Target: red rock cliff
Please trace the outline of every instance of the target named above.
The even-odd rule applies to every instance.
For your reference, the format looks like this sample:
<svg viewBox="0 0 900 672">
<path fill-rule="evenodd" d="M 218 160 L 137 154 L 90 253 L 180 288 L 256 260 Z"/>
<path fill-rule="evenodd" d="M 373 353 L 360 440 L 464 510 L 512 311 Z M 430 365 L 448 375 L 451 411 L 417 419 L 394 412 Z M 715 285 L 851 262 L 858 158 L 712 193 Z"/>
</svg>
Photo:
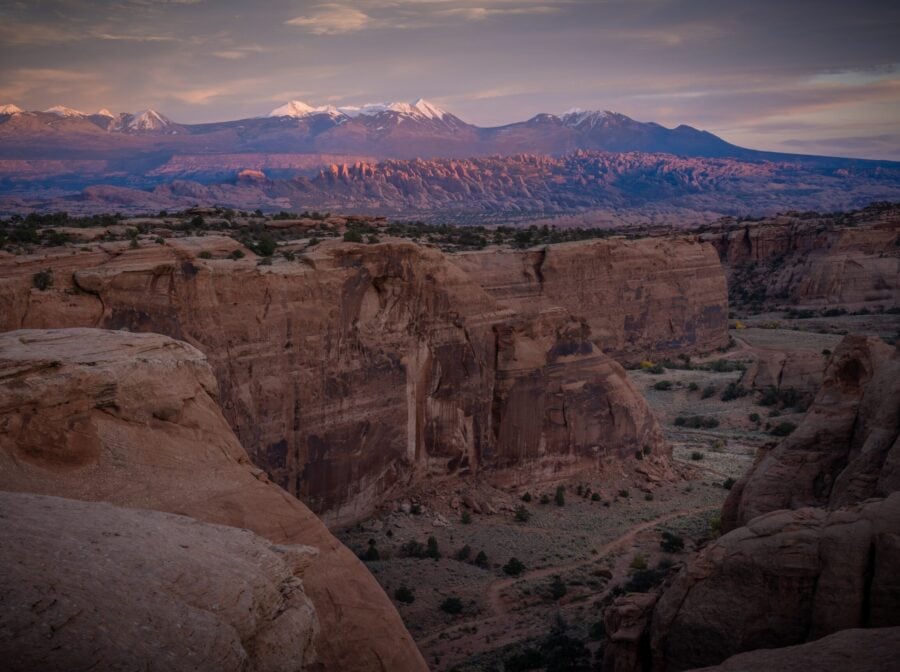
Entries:
<svg viewBox="0 0 900 672">
<path fill-rule="evenodd" d="M 560 306 L 585 320 L 591 328 L 591 337 L 603 351 L 618 359 L 630 361 L 715 349 L 728 343 L 727 320 L 728 311 L 726 278 L 714 248 L 710 244 L 675 238 L 649 238 L 635 241 L 603 240 L 569 243 L 522 251 L 503 250 L 466 253 L 453 256 L 452 261 L 463 269 L 500 303 L 526 315 L 551 307 Z"/>
<path fill-rule="evenodd" d="M 475 473 L 504 482 L 514 479 L 558 478 L 581 468 L 603 469 L 612 460 L 657 476 L 665 471 L 669 452 L 647 405 L 629 383 L 623 370 L 594 346 L 585 323 L 558 309 L 522 317 L 500 304 L 440 252 L 405 242 L 363 246 L 325 242 L 297 261 L 258 267 L 253 257 L 237 261 L 222 258 L 235 241 L 212 237 L 172 240 L 164 246 L 34 259 L 3 271 L 3 327 L 92 326 L 159 332 L 187 341 L 206 353 L 219 381 L 225 415 L 255 462 L 279 483 L 333 521 L 348 521 L 365 514 L 387 494 L 412 480 Z M 45 293 L 31 288 L 31 274 L 46 267 L 54 269 L 54 287 Z M 200 250 L 212 251 L 215 260 L 198 259 Z"/>
<path fill-rule="evenodd" d="M 325 528 L 306 506 L 269 481 L 261 469 L 253 466 L 219 411 L 216 381 L 203 355 L 192 346 L 155 334 L 135 334 L 89 329 L 23 330 L 0 334 L 0 490 L 49 495 L 180 514 L 205 522 L 247 529 L 268 540 L 265 545 L 288 558 L 288 551 L 273 544 L 302 544 L 318 549 L 302 573 L 306 595 L 314 606 L 322 629 L 314 644 L 320 660 L 328 671 L 354 670 L 380 672 L 428 669 L 392 604 L 365 566 Z M 252 667 L 248 669 L 285 669 L 281 667 Z"/>
</svg>

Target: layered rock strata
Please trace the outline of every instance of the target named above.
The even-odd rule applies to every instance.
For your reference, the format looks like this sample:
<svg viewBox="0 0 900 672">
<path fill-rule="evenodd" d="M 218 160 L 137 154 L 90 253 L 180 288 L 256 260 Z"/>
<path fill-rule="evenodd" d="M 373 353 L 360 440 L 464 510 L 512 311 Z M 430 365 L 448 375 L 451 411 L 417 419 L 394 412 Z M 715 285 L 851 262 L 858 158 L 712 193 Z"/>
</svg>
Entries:
<svg viewBox="0 0 900 672">
<path fill-rule="evenodd" d="M 218 379 L 224 414 L 255 462 L 277 482 L 335 523 L 361 518 L 387 496 L 417 479 L 476 474 L 501 482 L 519 479 L 560 478 L 579 469 L 627 466 L 657 478 L 665 477 L 670 453 L 646 403 L 628 381 L 624 371 L 594 345 L 587 324 L 557 307 L 521 315 L 499 303 L 439 251 L 404 242 L 362 246 L 325 241 L 292 263 L 282 259 L 261 267 L 251 253 L 239 262 L 225 257 L 237 243 L 227 238 L 207 236 L 129 250 L 115 245 L 100 253 L 70 254 L 29 261 L 1 272 L 3 327 L 92 326 L 164 333 L 193 344 L 207 355 Z M 47 292 L 31 288 L 32 273 L 51 268 L 55 284 Z"/>
<path fill-rule="evenodd" d="M 0 490 L 106 502 L 134 509 L 150 509 L 187 516 L 201 521 L 246 529 L 276 545 L 307 545 L 317 550 L 302 573 L 306 593 L 317 614 L 322 630 L 314 645 L 325 670 L 426 670 L 426 665 L 389 599 L 362 563 L 299 501 L 269 481 L 264 472 L 252 464 L 219 410 L 217 383 L 203 355 L 190 345 L 159 335 L 85 329 L 21 330 L 0 334 Z M 17 551 L 25 559 L 30 551 L 24 546 Z"/>
<path fill-rule="evenodd" d="M 706 234 L 700 238 L 715 245 L 728 272 L 732 302 L 738 304 L 755 304 L 765 307 L 789 305 L 811 308 L 836 308 L 856 309 L 899 306 L 900 302 L 900 213 L 896 208 L 874 209 L 859 212 L 845 222 L 837 222 L 823 218 L 810 220 L 785 216 L 750 224 L 722 233 Z"/>
<path fill-rule="evenodd" d="M 847 335 L 834 352 L 828 365 L 823 384 L 799 427 L 775 447 L 760 454 L 752 467 L 730 492 L 723 510 L 722 529 L 729 530 L 744 524 L 763 513 L 780 509 L 813 506 L 834 508 L 862 501 L 870 497 L 883 497 L 900 488 L 900 351 L 878 339 Z"/>
<path fill-rule="evenodd" d="M 637 361 L 712 350 L 727 344 L 728 312 L 726 279 L 714 248 L 709 244 L 681 238 L 650 238 L 635 241 L 603 240 L 559 244 L 531 250 L 494 250 L 457 254 L 452 260 L 500 303 L 526 316 L 551 307 L 561 307 L 586 321 L 591 329 L 591 337 L 603 351 L 621 361 Z"/>
</svg>

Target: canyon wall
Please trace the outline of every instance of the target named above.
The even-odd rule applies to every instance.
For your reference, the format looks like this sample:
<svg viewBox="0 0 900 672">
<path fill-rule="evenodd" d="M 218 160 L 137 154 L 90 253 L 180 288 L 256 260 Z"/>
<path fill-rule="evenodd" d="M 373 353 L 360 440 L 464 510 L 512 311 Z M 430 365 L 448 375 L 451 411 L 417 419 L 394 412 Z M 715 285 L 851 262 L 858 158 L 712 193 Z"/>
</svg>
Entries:
<svg viewBox="0 0 900 672">
<path fill-rule="evenodd" d="M 712 350 L 727 344 L 727 288 L 725 275 L 714 248 L 708 244 L 686 239 L 666 237 L 635 240 L 599 240 L 561 244 L 526 250 L 494 250 L 456 254 L 451 259 L 501 304 L 527 316 L 557 305 L 585 320 L 591 329 L 591 338 L 606 353 L 621 361 L 637 361 Z"/>
<path fill-rule="evenodd" d="M 252 464 L 221 414 L 215 378 L 203 355 L 190 345 L 159 335 L 88 329 L 21 330 L 0 334 L 0 490 L 45 495 L 172 513 L 215 524 L 203 527 L 136 513 L 130 516 L 111 508 L 71 507 L 73 514 L 107 511 L 122 524 L 133 520 L 137 530 L 141 520 L 177 535 L 196 533 L 186 549 L 170 547 L 168 559 L 202 553 L 217 542 L 200 543 L 214 535 L 213 526 L 230 527 L 219 535 L 223 553 L 239 528 L 247 543 L 234 554 L 271 570 L 270 579 L 285 578 L 286 569 L 270 562 L 273 553 L 292 565 L 320 623 L 320 633 L 313 644 L 324 670 L 419 671 L 428 669 L 388 597 L 358 558 L 341 544 L 306 506 L 269 481 L 264 472 Z M 117 557 L 111 545 L 107 556 L 90 555 L 83 560 L 96 577 L 110 574 L 111 590 L 119 571 L 105 565 L 104 557 Z M 259 627 L 263 627 L 279 603 L 267 598 L 258 607 Z M 223 582 L 218 594 L 225 605 L 235 581 L 250 580 L 249 573 Z M 36 542 L 17 535 L 19 557 L 29 557 Z M 198 574 L 185 557 L 180 557 L 184 581 Z M 9 609 L 27 621 L 28 602 Z M 254 604 L 251 593 L 245 592 L 241 613 Z M 40 576 L 40 565 L 20 568 L 28 575 Z M 98 649 L 122 648 L 100 637 Z M 194 600 L 206 599 L 208 591 L 198 590 Z M 278 666 L 256 668 L 245 661 L 249 669 L 286 669 Z M 169 624 L 156 625 L 162 638 Z M 247 625 L 238 631 L 253 634 Z M 4 537 L 4 552 L 11 540 Z M 313 547 L 312 553 L 296 545 Z"/>
<path fill-rule="evenodd" d="M 716 247 L 729 275 L 730 297 L 735 305 L 756 305 L 763 307 L 786 305 L 814 308 L 836 308 L 858 309 L 882 306 L 887 308 L 900 306 L 900 209 L 872 207 L 838 222 L 823 217 L 809 220 L 785 216 L 758 223 L 750 223 L 728 231 L 700 236 Z"/>
<path fill-rule="evenodd" d="M 900 558 L 900 350 L 872 337 L 846 336 L 832 355 L 823 384 L 800 427 L 775 447 L 763 450 L 748 473 L 732 488 L 721 515 L 723 535 L 690 558 L 657 600 L 652 596 L 642 601 L 624 597 L 607 610 L 605 621 L 613 630 L 604 669 L 617 672 L 645 669 L 667 672 L 719 664 L 738 653 L 798 645 L 853 628 L 888 628 L 900 626 L 900 589 L 895 570 Z M 856 638 L 842 638 L 848 660 L 857 655 Z"/>
<path fill-rule="evenodd" d="M 355 520 L 415 479 L 474 474 L 502 483 L 561 478 L 587 468 L 602 470 L 615 463 L 655 479 L 666 476 L 670 451 L 645 401 L 629 383 L 623 369 L 593 345 L 588 324 L 556 306 L 520 314 L 498 302 L 473 279 L 436 250 L 401 241 L 365 246 L 326 241 L 291 262 L 282 259 L 260 266 L 252 253 L 237 261 L 225 257 L 240 244 L 228 238 L 206 235 L 132 249 L 123 244 L 107 244 L 100 251 L 57 254 L 51 257 L 17 260 L 0 271 L 3 328 L 89 326 L 163 333 L 190 343 L 206 353 L 219 381 L 224 414 L 257 465 L 333 523 Z M 55 283 L 43 292 L 30 286 L 33 273 L 51 268 Z"/>
</svg>

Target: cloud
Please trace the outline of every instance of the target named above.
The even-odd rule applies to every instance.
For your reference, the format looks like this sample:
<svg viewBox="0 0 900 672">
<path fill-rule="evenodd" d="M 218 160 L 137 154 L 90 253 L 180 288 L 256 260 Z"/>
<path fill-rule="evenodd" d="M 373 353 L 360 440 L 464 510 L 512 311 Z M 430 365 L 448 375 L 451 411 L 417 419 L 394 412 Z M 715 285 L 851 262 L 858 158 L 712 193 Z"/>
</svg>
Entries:
<svg viewBox="0 0 900 672">
<path fill-rule="evenodd" d="M 555 7 L 543 5 L 538 6 L 520 7 L 493 8 L 489 7 L 466 7 L 441 10 L 436 13 L 441 16 L 452 17 L 457 16 L 469 21 L 479 21 L 498 16 L 554 14 L 560 11 L 560 7 Z"/>
<path fill-rule="evenodd" d="M 360 10 L 337 4 L 324 4 L 313 7 L 314 11 L 310 14 L 296 17 L 284 22 L 288 25 L 300 27 L 315 35 L 335 35 L 356 32 L 371 26 L 373 22 L 372 18 Z"/>
</svg>

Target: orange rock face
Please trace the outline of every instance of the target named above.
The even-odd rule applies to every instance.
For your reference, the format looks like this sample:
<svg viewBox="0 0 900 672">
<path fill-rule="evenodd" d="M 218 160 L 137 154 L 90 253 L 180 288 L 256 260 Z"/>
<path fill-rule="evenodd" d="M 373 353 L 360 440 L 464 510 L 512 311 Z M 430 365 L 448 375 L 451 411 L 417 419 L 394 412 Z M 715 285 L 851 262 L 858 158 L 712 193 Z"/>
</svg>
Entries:
<svg viewBox="0 0 900 672">
<path fill-rule="evenodd" d="M 18 330 L 0 336 L 0 490 L 51 495 L 90 501 L 105 501 L 133 509 L 150 509 L 184 515 L 202 521 L 246 529 L 276 544 L 303 544 L 319 551 L 302 572 L 305 591 L 316 610 L 322 630 L 314 645 L 326 670 L 425 670 L 426 666 L 391 602 L 362 563 L 330 534 L 322 523 L 306 506 L 269 481 L 264 472 L 252 464 L 219 410 L 216 380 L 202 353 L 189 345 L 155 334 L 135 334 L 88 329 Z"/>
<path fill-rule="evenodd" d="M 733 488 L 723 509 L 722 524 L 725 531 L 743 525 L 758 515 L 779 509 L 812 506 L 836 507 L 860 502 L 870 497 L 883 496 L 900 489 L 900 359 L 897 348 L 886 344 L 879 339 L 848 335 L 836 349 L 827 368 L 823 384 L 800 426 L 773 449 L 760 455 L 751 469 Z"/>
<path fill-rule="evenodd" d="M 552 245 L 539 250 L 474 252 L 455 255 L 452 261 L 463 269 L 500 303 L 526 315 L 559 306 L 584 319 L 591 328 L 591 338 L 605 352 L 620 360 L 632 361 L 714 349 L 727 344 L 727 293 L 726 278 L 714 248 L 710 244 L 673 238 L 634 240 L 602 240 Z"/>
<path fill-rule="evenodd" d="M 3 327 L 96 326 L 165 333 L 195 345 L 207 355 L 218 380 L 224 414 L 257 465 L 331 521 L 350 521 L 367 513 L 388 494 L 419 478 L 442 478 L 474 472 L 503 483 L 518 479 L 559 478 L 576 469 L 628 465 L 656 479 L 665 475 L 670 453 L 646 403 L 628 382 L 623 370 L 595 347 L 587 324 L 556 308 L 520 315 L 501 304 L 440 252 L 408 243 L 352 245 L 326 241 L 295 261 L 258 267 L 251 255 L 239 262 L 223 258 L 232 240 L 209 236 L 195 239 L 173 239 L 163 246 L 31 260 L 2 271 Z M 31 274 L 47 267 L 54 269 L 54 287 L 44 293 L 31 287 Z M 214 259 L 198 259 L 201 250 L 212 250 Z"/>
<path fill-rule="evenodd" d="M 785 217 L 753 224 L 721 234 L 708 234 L 702 237 L 716 246 L 729 275 L 732 301 L 736 304 L 755 303 L 762 305 L 794 305 L 815 308 L 839 306 L 854 309 L 882 306 L 893 307 L 900 305 L 900 209 L 862 210 L 843 227 L 832 220 L 808 220 Z"/>
<path fill-rule="evenodd" d="M 796 645 L 851 628 L 900 626 L 900 599 L 895 571 L 900 555 L 897 533 L 900 528 L 900 491 L 884 499 L 837 511 L 809 508 L 768 513 L 720 538 L 693 558 L 661 597 L 652 616 L 651 641 L 655 670 L 684 670 L 718 663 L 739 652 Z"/>
</svg>

